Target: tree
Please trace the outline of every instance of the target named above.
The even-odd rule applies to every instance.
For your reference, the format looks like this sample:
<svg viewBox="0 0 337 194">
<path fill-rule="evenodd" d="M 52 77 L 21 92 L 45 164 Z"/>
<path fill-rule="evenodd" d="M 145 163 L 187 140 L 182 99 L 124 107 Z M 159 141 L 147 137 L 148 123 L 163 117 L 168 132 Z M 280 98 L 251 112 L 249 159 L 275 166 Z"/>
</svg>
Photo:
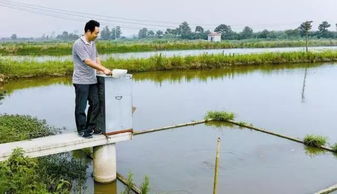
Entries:
<svg viewBox="0 0 337 194">
<path fill-rule="evenodd" d="M 150 37 L 154 37 L 155 34 L 153 30 L 149 30 L 147 34 L 149 38 Z"/>
<path fill-rule="evenodd" d="M 326 21 L 323 21 L 318 27 L 319 33 L 319 37 L 322 38 L 329 38 L 329 33 L 328 29 L 331 25 Z"/>
<path fill-rule="evenodd" d="M 16 40 L 17 39 L 17 35 L 16 34 L 12 34 L 11 37 L 12 40 Z"/>
<path fill-rule="evenodd" d="M 177 30 L 179 35 L 182 37 L 180 38 L 186 39 L 190 39 L 191 37 L 192 31 L 191 33 L 191 28 L 190 28 L 188 23 L 186 22 L 182 22 L 184 23 L 180 24 Z"/>
<path fill-rule="evenodd" d="M 309 31 L 310 31 L 312 27 L 312 22 L 314 21 L 306 21 L 304 22 L 300 25 L 299 30 L 301 34 L 301 35 L 306 37 L 306 52 L 308 52 L 308 41 Z"/>
<path fill-rule="evenodd" d="M 138 34 L 138 38 L 142 39 L 140 38 L 146 38 L 148 34 L 148 29 L 147 28 L 143 28 L 139 30 Z"/>
<path fill-rule="evenodd" d="M 204 31 L 204 29 L 200 26 L 196 26 L 195 31 L 195 33 L 203 33 Z"/>
<path fill-rule="evenodd" d="M 111 33 L 111 32 L 108 26 L 106 26 L 102 29 L 101 34 L 101 39 L 104 40 L 110 40 L 112 38 Z"/>
<path fill-rule="evenodd" d="M 300 33 L 299 29 L 288 29 L 290 30 L 286 30 L 285 33 L 287 36 L 287 38 L 299 38 L 300 37 Z"/>
<path fill-rule="evenodd" d="M 120 26 L 116 26 L 115 31 L 116 40 L 117 39 L 119 39 L 120 38 L 122 33 L 121 30 Z"/>
<path fill-rule="evenodd" d="M 75 40 L 79 38 L 79 36 L 73 33 L 69 33 L 66 31 L 63 32 L 63 33 L 56 36 L 56 39 L 70 41 Z"/>
<path fill-rule="evenodd" d="M 240 39 L 248 39 L 253 37 L 253 29 L 247 26 L 246 27 L 245 26 L 243 30 L 240 34 Z"/>
<path fill-rule="evenodd" d="M 235 33 L 234 33 L 229 25 L 221 24 L 220 25 L 216 27 L 214 31 L 216 32 L 220 32 L 221 34 L 222 39 L 234 39 L 235 37 Z"/>
<path fill-rule="evenodd" d="M 260 38 L 264 39 L 268 38 L 270 32 L 266 29 L 264 30 L 263 31 L 259 33 L 257 37 Z"/>
<path fill-rule="evenodd" d="M 121 38 L 121 34 L 122 34 L 121 30 L 119 26 L 114 27 L 116 28 L 112 28 L 110 33 L 111 35 L 110 34 L 111 39 L 115 39 L 113 40 Z"/>
<path fill-rule="evenodd" d="M 159 30 L 157 31 L 156 32 L 156 36 L 159 37 L 159 38 L 163 36 L 163 31 Z"/>
</svg>

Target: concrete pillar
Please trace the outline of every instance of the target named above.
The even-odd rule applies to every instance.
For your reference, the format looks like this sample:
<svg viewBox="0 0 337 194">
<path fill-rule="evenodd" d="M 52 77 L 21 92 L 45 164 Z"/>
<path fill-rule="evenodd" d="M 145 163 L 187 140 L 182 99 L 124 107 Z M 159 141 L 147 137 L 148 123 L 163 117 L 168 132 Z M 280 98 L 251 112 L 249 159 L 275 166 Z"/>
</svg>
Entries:
<svg viewBox="0 0 337 194">
<path fill-rule="evenodd" d="M 109 145 L 98 146 L 93 148 L 93 173 L 95 181 L 99 182 L 100 183 L 108 183 L 113 181 L 116 180 L 116 151 L 115 144 L 107 144 Z"/>
</svg>

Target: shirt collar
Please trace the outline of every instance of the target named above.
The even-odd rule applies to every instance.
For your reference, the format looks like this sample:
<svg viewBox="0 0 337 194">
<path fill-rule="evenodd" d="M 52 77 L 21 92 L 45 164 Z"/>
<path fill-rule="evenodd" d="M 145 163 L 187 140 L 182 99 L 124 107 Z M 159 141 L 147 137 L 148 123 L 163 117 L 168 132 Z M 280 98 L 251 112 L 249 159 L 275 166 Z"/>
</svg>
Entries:
<svg viewBox="0 0 337 194">
<path fill-rule="evenodd" d="M 88 42 L 85 37 L 86 36 L 81 36 L 81 40 L 87 45 L 92 45 L 92 41 Z"/>
</svg>

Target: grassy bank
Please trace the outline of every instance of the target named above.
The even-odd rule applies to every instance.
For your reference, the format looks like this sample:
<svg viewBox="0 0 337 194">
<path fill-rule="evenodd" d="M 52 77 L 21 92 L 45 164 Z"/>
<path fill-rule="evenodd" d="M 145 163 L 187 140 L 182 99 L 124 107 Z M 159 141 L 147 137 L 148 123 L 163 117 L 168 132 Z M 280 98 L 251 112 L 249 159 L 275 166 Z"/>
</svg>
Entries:
<svg viewBox="0 0 337 194">
<path fill-rule="evenodd" d="M 160 55 L 142 59 L 115 59 L 111 58 L 103 61 L 104 65 L 111 69 L 118 68 L 128 69 L 131 72 L 159 71 L 166 70 L 202 69 L 221 68 L 236 66 L 251 65 L 281 64 L 304 63 L 331 62 L 337 61 L 337 51 L 326 51 L 322 52 L 311 52 L 307 53 L 303 52 L 266 53 L 258 54 L 230 55 L 217 54 L 211 55 L 189 56 L 181 57 L 183 56 L 165 57 Z M 4 74 L 8 79 L 29 77 L 58 76 L 71 75 L 73 70 L 73 65 L 72 61 L 66 61 L 62 62 L 58 61 L 48 61 L 44 62 L 28 61 L 21 62 L 8 60 L 0 60 L 0 74 Z"/>
<path fill-rule="evenodd" d="M 21 150 L 16 150 L 9 159 L 3 162 L 0 162 L 0 193 L 70 193 L 70 189 L 81 190 L 86 177 L 86 173 L 87 165 L 82 160 L 73 158 L 69 153 L 58 154 L 39 158 L 25 158 Z M 29 116 L 13 115 L 0 115 L 0 143 L 4 143 L 40 137 L 55 134 L 59 129 L 54 128 L 46 124 L 46 122 Z"/>
<path fill-rule="evenodd" d="M 264 48 L 287 47 L 305 47 L 305 40 L 274 40 L 270 41 L 262 40 L 253 40 L 229 41 L 224 41 L 215 43 L 206 41 L 164 41 L 142 42 L 124 42 L 102 41 L 97 41 L 97 48 L 100 54 L 114 53 L 137 52 L 147 51 L 170 50 L 204 49 L 214 49 L 237 48 Z M 36 42 L 32 43 L 26 42 L 28 43 L 4 43 L 0 44 L 0 55 L 29 55 L 33 56 L 50 55 L 55 56 L 70 55 L 73 42 Z M 324 40 L 312 40 L 309 42 L 309 46 L 337 46 L 337 40 L 322 39 Z"/>
</svg>

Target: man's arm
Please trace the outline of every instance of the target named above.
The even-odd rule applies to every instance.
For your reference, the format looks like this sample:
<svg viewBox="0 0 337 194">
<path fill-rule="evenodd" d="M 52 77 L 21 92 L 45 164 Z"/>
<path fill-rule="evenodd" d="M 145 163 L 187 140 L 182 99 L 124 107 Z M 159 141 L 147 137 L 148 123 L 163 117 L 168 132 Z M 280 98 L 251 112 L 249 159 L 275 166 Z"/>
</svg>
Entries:
<svg viewBox="0 0 337 194">
<path fill-rule="evenodd" d="M 97 56 L 96 59 L 96 63 L 100 65 L 102 65 L 101 62 L 101 61 Z M 103 74 L 103 71 L 97 70 L 98 75 L 99 74 Z"/>
<path fill-rule="evenodd" d="M 84 60 L 84 63 L 93 68 L 99 71 L 103 72 L 103 73 L 108 75 L 112 73 L 111 70 L 108 69 L 102 65 L 101 64 L 99 58 L 96 62 L 88 58 Z"/>
<path fill-rule="evenodd" d="M 101 62 L 100 58 L 98 57 L 96 57 L 96 62 L 100 65 L 102 65 Z"/>
</svg>

